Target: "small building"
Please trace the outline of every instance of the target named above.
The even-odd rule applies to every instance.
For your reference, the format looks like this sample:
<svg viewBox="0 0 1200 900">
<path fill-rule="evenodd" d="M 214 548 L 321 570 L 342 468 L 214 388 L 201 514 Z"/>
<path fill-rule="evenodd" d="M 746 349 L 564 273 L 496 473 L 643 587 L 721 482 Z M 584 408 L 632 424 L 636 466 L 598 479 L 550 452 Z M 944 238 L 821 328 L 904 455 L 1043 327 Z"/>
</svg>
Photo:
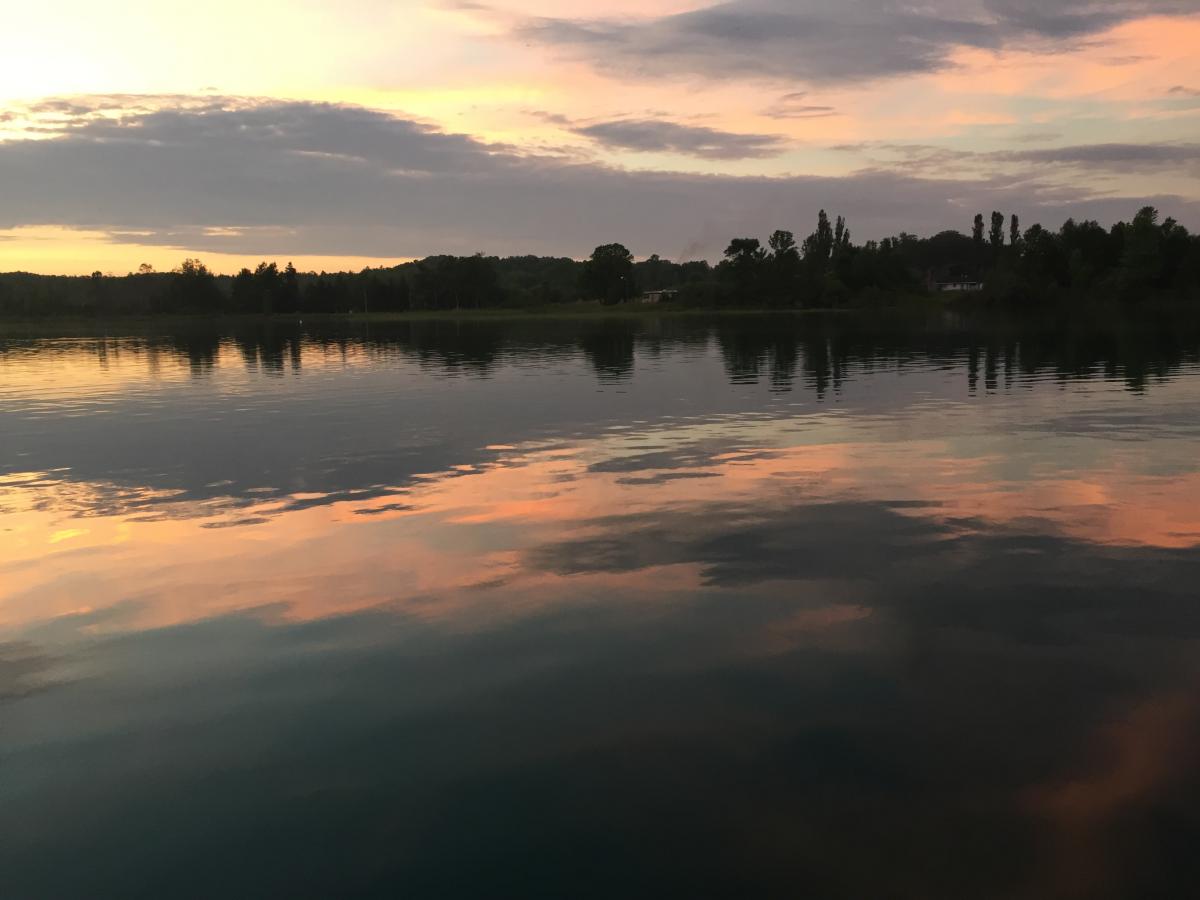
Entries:
<svg viewBox="0 0 1200 900">
<path fill-rule="evenodd" d="M 639 302 L 645 304 L 657 304 L 661 302 L 668 302 L 675 299 L 678 295 L 678 290 L 670 289 L 650 291 L 643 294 Z"/>
<path fill-rule="evenodd" d="M 938 291 L 943 292 L 978 292 L 984 290 L 984 283 L 980 281 L 973 281 L 960 280 L 956 281 L 938 282 L 936 285 Z"/>
</svg>

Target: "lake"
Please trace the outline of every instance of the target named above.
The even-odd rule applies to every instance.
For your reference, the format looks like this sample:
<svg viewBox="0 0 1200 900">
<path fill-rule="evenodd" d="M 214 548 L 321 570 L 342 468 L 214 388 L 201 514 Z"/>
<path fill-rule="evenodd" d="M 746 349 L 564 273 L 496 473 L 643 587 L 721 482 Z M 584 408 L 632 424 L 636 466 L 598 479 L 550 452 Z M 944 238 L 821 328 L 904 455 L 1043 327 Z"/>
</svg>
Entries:
<svg viewBox="0 0 1200 900">
<path fill-rule="evenodd" d="M 848 315 L 173 325 L 94 323 L 64 335 L 11 333 L 0 341 L 0 890 L 3 898 L 138 897 L 620 897 L 1021 898 L 1186 896 L 1200 874 L 1200 330 L 1195 317 L 1025 323 L 939 314 L 901 322 Z"/>
</svg>

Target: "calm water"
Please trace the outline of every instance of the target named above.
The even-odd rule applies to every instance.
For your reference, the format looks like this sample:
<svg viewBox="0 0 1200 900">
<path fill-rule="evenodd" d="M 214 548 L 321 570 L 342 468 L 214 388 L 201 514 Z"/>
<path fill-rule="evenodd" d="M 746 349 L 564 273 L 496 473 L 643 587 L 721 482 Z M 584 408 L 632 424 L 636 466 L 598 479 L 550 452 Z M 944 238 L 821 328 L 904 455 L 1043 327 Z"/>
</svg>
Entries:
<svg viewBox="0 0 1200 900">
<path fill-rule="evenodd" d="M 1190 896 L 1200 873 L 1200 328 L 1157 319 L 1118 331 L 940 320 L 886 328 L 847 318 L 435 323 L 128 335 L 118 324 L 89 336 L 0 339 L 0 896 L 6 898 L 181 897 L 622 897 L 1016 898 Z"/>
</svg>

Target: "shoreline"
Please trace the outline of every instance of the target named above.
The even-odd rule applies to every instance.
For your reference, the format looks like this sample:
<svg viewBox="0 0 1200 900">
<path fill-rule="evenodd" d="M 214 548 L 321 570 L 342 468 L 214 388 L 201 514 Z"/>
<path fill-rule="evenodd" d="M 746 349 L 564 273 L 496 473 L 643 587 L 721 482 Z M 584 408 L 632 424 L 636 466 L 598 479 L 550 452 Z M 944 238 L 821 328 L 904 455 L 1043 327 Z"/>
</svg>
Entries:
<svg viewBox="0 0 1200 900">
<path fill-rule="evenodd" d="M 133 313 L 99 313 L 87 316 L 55 314 L 6 318 L 0 318 L 0 337 L 13 328 L 35 328 L 40 325 L 54 326 L 120 323 L 134 325 L 185 325 L 208 324 L 218 325 L 252 323 L 297 325 L 355 323 L 372 324 L 431 321 L 465 321 L 635 319 L 662 317 L 759 317 L 772 316 L 805 317 L 820 315 L 852 315 L 870 312 L 926 311 L 950 308 L 948 304 L 936 301 L 916 307 L 908 306 L 820 308 L 690 308 L 662 305 L 630 305 L 608 306 L 587 304 L 511 309 L 418 310 L 401 312 L 281 314 Z"/>
<path fill-rule="evenodd" d="M 687 307 L 671 304 L 628 304 L 606 305 L 596 302 L 504 309 L 493 308 L 299 314 L 295 313 L 163 313 L 159 314 L 102 312 L 86 315 L 53 313 L 42 316 L 0 317 L 0 339 L 44 335 L 67 337 L 74 331 L 84 336 L 118 327 L 136 332 L 184 330 L 198 328 L 229 330 L 244 327 L 366 326 L 411 323 L 454 322 L 458 323 L 647 321 L 657 319 L 762 319 L 873 318 L 896 321 L 938 314 L 995 315 L 1006 320 L 1043 324 L 1062 316 L 1093 319 L 1113 317 L 1135 321 L 1162 314 L 1200 316 L 1200 299 L 1154 297 L 1140 304 L 1127 304 L 1111 298 L 1072 298 L 1049 304 L 1011 305 L 982 301 L 977 296 L 903 295 L 893 303 L 819 308 L 722 307 Z"/>
</svg>

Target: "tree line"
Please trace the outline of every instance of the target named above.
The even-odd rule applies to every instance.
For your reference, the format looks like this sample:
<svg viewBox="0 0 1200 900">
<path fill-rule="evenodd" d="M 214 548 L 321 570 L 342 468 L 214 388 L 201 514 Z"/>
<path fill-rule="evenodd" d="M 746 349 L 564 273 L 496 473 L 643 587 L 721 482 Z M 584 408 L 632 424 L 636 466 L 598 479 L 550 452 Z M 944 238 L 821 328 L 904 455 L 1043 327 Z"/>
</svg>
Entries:
<svg viewBox="0 0 1200 900">
<path fill-rule="evenodd" d="M 120 314 L 328 314 L 550 307 L 587 300 L 619 305 L 651 291 L 674 290 L 676 304 L 689 307 L 816 308 L 894 303 L 900 297 L 921 295 L 949 281 L 982 283 L 984 300 L 1007 304 L 1035 304 L 1067 299 L 1200 298 L 1200 237 L 1148 206 L 1133 217 L 1106 229 L 1097 222 L 1068 220 L 1056 232 L 1036 224 L 1023 231 L 1018 216 L 977 214 L 968 235 L 951 229 L 924 239 L 908 233 L 856 245 L 846 219 L 819 212 L 815 229 L 800 241 L 792 231 L 776 230 L 764 244 L 756 237 L 733 238 L 717 266 L 706 261 L 672 262 L 655 255 L 639 261 L 619 242 L 600 246 L 585 260 L 539 257 L 436 256 L 398 266 L 351 273 L 301 273 L 291 264 L 263 263 L 232 276 L 216 276 L 200 260 L 188 259 L 173 271 L 160 274 L 147 265 L 125 276 L 64 277 L 12 273 L 0 276 L 0 316 Z"/>
<path fill-rule="evenodd" d="M 1173 218 L 1162 219 L 1154 207 L 1145 207 L 1129 222 L 1119 222 L 1107 230 L 1095 221 L 1068 220 L 1055 232 L 1037 224 L 1023 231 L 1018 216 L 992 212 L 990 222 L 978 213 L 968 235 L 950 229 L 925 239 L 906 233 L 885 240 L 853 244 L 847 222 L 840 216 L 832 223 L 824 210 L 819 214 L 817 228 L 798 245 L 792 232 L 775 231 L 764 248 L 756 238 L 732 240 L 714 274 L 713 299 L 717 305 L 736 305 L 748 301 L 757 305 L 788 307 L 830 307 L 938 290 L 941 285 L 970 283 L 981 288 L 984 299 L 1012 305 L 1075 299 L 1118 299 L 1134 301 L 1155 297 L 1200 299 L 1200 236 L 1193 236 Z"/>
</svg>

